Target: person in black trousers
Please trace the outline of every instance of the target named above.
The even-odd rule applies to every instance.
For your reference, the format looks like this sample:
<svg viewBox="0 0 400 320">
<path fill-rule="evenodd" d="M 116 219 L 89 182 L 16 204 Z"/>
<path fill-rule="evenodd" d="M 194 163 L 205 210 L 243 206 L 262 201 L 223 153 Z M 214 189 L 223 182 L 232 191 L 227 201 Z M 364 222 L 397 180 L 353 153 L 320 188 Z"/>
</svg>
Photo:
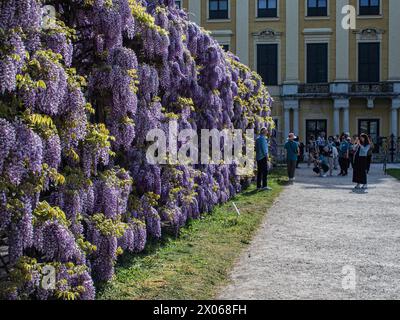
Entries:
<svg viewBox="0 0 400 320">
<path fill-rule="evenodd" d="M 371 142 L 369 138 L 366 134 L 361 134 L 359 139 L 355 143 L 354 167 L 353 174 L 353 182 L 357 184 L 355 190 L 363 189 L 364 190 L 368 189 L 367 179 L 368 161 L 368 153 L 371 148 Z"/>
<path fill-rule="evenodd" d="M 304 156 L 305 146 L 303 142 L 300 142 L 300 138 L 299 137 L 295 137 L 297 138 L 293 141 L 297 142 L 299 150 L 298 160 L 297 161 L 296 165 L 296 169 L 300 169 L 300 162 L 301 164 L 304 160 Z"/>
<path fill-rule="evenodd" d="M 369 174 L 372 161 L 374 145 L 370 136 L 368 136 L 368 138 L 370 142 L 370 148 L 368 152 L 367 161 L 367 174 Z"/>
<path fill-rule="evenodd" d="M 267 137 L 269 133 L 266 128 L 261 128 L 260 134 L 256 140 L 256 147 L 257 173 L 257 190 L 271 190 L 267 184 L 268 173 L 269 149 L 268 151 L 269 146 L 269 142 Z"/>
<path fill-rule="evenodd" d="M 349 137 L 348 136 L 347 140 L 349 144 L 349 157 L 348 168 L 350 168 L 350 167 L 354 169 L 354 140 L 353 140 Z"/>
<path fill-rule="evenodd" d="M 339 162 L 341 170 L 339 176 L 346 176 L 348 175 L 348 171 L 350 164 L 350 148 L 352 148 L 349 142 L 348 142 L 346 134 L 343 133 L 340 138 L 340 143 L 338 148 L 339 154 Z"/>
</svg>

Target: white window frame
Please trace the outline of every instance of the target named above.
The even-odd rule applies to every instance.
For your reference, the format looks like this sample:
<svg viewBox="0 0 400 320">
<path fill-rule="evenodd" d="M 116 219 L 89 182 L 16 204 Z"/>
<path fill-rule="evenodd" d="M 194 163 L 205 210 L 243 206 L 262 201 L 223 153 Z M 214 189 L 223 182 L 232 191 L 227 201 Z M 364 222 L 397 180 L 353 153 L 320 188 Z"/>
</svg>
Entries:
<svg viewBox="0 0 400 320">
<path fill-rule="evenodd" d="M 278 87 L 282 84 L 281 65 L 281 42 L 280 38 L 270 39 L 265 39 L 256 37 L 253 39 L 254 55 L 254 70 L 257 70 L 258 60 L 258 52 L 257 47 L 258 45 L 269 44 L 276 44 L 277 46 L 277 85 L 270 85 L 266 84 L 267 87 L 272 88 L 280 88 Z M 274 91 L 276 90 L 271 90 Z"/>
<path fill-rule="evenodd" d="M 380 0 L 380 14 L 378 15 L 360 15 L 360 0 L 356 0 L 357 2 L 357 19 L 379 19 L 383 18 L 383 7 L 384 1 L 382 0 Z"/>
<path fill-rule="evenodd" d="M 175 2 L 179 2 L 180 4 L 180 9 L 183 9 L 183 0 L 175 0 Z"/>
<path fill-rule="evenodd" d="M 278 121 L 278 125 L 276 127 L 277 134 L 281 133 L 280 132 L 280 128 L 282 127 L 281 118 L 283 117 L 279 116 L 272 116 L 272 118 L 276 126 L 276 120 Z"/>
<path fill-rule="evenodd" d="M 306 138 L 307 140 L 306 134 L 307 136 L 307 121 L 319 121 L 317 120 L 326 121 L 327 125 L 325 135 L 326 133 L 326 138 L 329 137 L 329 133 L 330 125 L 333 125 L 333 119 L 330 120 L 327 116 L 325 112 L 321 112 L 320 114 L 315 113 L 309 114 L 304 114 L 303 123 L 303 136 L 299 138 L 301 138 L 305 144 L 307 143 Z M 332 107 L 327 104 L 323 104 L 321 105 L 326 106 L 326 109 Z M 316 140 L 319 137 L 315 137 Z M 328 101 L 330 100 L 325 100 Z M 300 118 L 299 121 L 300 123 Z"/>
<path fill-rule="evenodd" d="M 213 30 L 212 32 L 211 30 L 211 35 L 215 38 L 220 46 L 224 45 L 228 45 L 229 47 L 229 51 L 232 52 L 232 48 L 231 41 L 233 34 L 234 33 L 230 30 Z"/>
<path fill-rule="evenodd" d="M 259 17 L 258 14 L 258 0 L 254 0 L 255 2 L 255 20 L 258 21 L 276 21 L 280 20 L 280 8 L 281 2 L 280 0 L 276 0 L 277 2 L 277 16 L 275 17 Z M 241 0 L 237 0 L 239 1 Z"/>
<path fill-rule="evenodd" d="M 305 20 L 329 20 L 331 18 L 330 15 L 330 0 L 326 0 L 327 2 L 327 16 L 308 16 L 308 0 L 305 0 Z"/>
<path fill-rule="evenodd" d="M 320 29 L 304 29 L 303 33 L 304 35 L 304 67 L 305 65 L 304 74 L 304 84 L 308 84 L 308 76 L 307 72 L 308 68 L 307 60 L 308 56 L 308 44 L 327 44 L 327 52 L 328 50 L 327 59 L 328 59 L 327 64 L 327 83 L 330 83 L 331 73 L 330 67 L 331 67 L 331 38 L 332 30 L 328 28 L 322 28 Z"/>
<path fill-rule="evenodd" d="M 226 19 L 210 19 L 210 12 L 209 7 L 210 9 L 210 3 L 209 5 L 210 0 L 207 0 L 206 5 L 207 23 L 223 23 L 230 22 L 231 20 L 231 1 L 229 0 L 227 0 L 228 4 L 228 18 Z M 202 1 L 200 0 L 194 0 L 197 1 Z"/>
<path fill-rule="evenodd" d="M 374 39 L 368 40 L 370 39 L 357 39 L 356 46 L 356 77 L 357 83 L 361 83 L 359 80 L 359 44 L 362 43 L 379 43 L 380 45 L 379 67 L 380 68 L 379 73 L 379 83 L 383 81 L 383 55 L 382 36 L 383 35 L 379 35 L 381 39 L 372 40 Z"/>
</svg>

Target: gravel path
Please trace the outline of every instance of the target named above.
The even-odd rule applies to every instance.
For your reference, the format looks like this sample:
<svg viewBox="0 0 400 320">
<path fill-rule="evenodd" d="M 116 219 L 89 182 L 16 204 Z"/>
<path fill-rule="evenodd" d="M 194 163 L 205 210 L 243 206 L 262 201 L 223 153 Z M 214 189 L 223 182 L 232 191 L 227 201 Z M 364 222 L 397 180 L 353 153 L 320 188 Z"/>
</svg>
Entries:
<svg viewBox="0 0 400 320">
<path fill-rule="evenodd" d="M 370 188 L 367 194 L 352 193 L 351 178 L 319 178 L 314 176 L 310 169 L 304 167 L 297 173 L 297 181 L 294 185 L 287 187 L 274 206 L 270 209 L 263 225 L 247 251 L 243 254 L 231 274 L 231 284 L 220 292 L 219 299 L 400 299 L 400 184 L 397 180 L 383 175 L 382 166 L 375 165 L 369 178 Z"/>
</svg>

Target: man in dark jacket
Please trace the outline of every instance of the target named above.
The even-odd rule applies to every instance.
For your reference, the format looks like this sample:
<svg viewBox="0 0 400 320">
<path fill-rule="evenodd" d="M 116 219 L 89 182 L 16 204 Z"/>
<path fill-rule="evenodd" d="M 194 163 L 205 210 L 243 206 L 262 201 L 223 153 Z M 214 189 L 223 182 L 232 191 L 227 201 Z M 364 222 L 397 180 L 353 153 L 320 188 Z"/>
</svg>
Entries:
<svg viewBox="0 0 400 320">
<path fill-rule="evenodd" d="M 295 141 L 295 137 L 294 133 L 290 133 L 288 139 L 288 140 L 285 145 L 285 149 L 287 153 L 287 164 L 289 181 L 292 182 L 295 180 L 295 172 L 299 154 L 299 146 L 297 142 Z"/>
<path fill-rule="evenodd" d="M 256 140 L 256 149 L 257 171 L 258 169 L 257 178 L 257 190 L 272 190 L 267 186 L 268 171 L 269 143 L 267 136 L 268 136 L 268 132 L 267 128 L 262 128 L 259 135 Z"/>
</svg>

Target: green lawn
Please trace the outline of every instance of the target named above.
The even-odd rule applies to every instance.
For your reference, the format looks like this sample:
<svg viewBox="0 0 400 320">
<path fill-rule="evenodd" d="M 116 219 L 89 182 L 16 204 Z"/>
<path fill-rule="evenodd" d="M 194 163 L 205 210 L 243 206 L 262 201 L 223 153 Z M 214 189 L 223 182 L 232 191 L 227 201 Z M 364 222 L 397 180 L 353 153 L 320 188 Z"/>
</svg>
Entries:
<svg viewBox="0 0 400 320">
<path fill-rule="evenodd" d="M 182 231 L 178 238 L 166 237 L 160 242 L 148 245 L 144 254 L 124 256 L 118 264 L 115 277 L 111 282 L 98 289 L 98 299 L 175 299 L 210 299 L 214 298 L 220 287 L 228 282 L 228 273 L 243 250 L 250 242 L 268 210 L 282 190 L 287 178 L 283 178 L 283 170 L 278 170 L 270 175 L 270 186 L 274 188 L 272 192 L 257 192 L 253 186 L 238 196 L 233 200 L 242 214 L 238 217 L 231 202 L 218 207 L 212 214 L 206 216 L 199 220 L 191 221 Z"/>
<path fill-rule="evenodd" d="M 400 180 L 400 169 L 389 169 L 388 168 L 387 173 L 390 175 Z"/>
</svg>

